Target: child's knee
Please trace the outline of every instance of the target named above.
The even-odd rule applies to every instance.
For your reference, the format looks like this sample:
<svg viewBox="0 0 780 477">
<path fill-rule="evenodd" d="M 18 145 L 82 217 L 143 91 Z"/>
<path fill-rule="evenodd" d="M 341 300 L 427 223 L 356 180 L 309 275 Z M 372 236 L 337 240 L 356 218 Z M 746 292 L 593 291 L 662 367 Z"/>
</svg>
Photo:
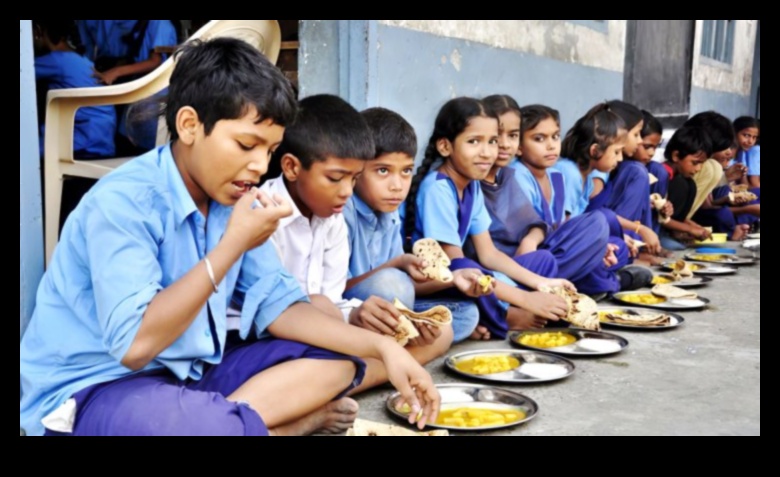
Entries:
<svg viewBox="0 0 780 477">
<path fill-rule="evenodd" d="M 394 268 L 381 270 L 371 277 L 374 286 L 370 289 L 370 296 L 376 296 L 392 303 L 396 299 L 400 300 L 403 304 L 410 308 L 414 306 L 415 298 L 415 293 L 414 284 L 410 276 L 402 271 Z"/>
<path fill-rule="evenodd" d="M 330 299 L 323 295 L 311 295 L 310 298 L 311 304 L 321 312 L 327 316 L 341 321 L 344 319 L 340 309 L 333 303 Z"/>
</svg>

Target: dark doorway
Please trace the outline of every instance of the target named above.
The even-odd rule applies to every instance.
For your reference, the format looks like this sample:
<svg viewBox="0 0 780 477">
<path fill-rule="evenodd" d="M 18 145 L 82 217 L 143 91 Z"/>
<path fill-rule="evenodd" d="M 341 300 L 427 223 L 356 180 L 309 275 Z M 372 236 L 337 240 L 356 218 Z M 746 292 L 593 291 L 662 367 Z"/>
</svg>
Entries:
<svg viewBox="0 0 780 477">
<path fill-rule="evenodd" d="M 674 128 L 682 124 L 689 116 L 695 20 L 629 20 L 628 25 L 625 66 L 624 96 L 625 100 L 651 112 L 663 122 L 665 127 Z"/>
</svg>

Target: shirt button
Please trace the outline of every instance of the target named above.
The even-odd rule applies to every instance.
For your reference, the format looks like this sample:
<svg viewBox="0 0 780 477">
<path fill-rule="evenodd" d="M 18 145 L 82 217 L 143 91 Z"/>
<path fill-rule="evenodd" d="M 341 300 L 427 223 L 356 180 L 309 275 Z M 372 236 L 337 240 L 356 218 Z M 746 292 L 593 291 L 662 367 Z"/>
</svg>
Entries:
<svg viewBox="0 0 780 477">
<path fill-rule="evenodd" d="M 206 330 L 204 334 L 205 334 L 206 337 L 211 337 L 211 333 L 210 330 Z"/>
</svg>

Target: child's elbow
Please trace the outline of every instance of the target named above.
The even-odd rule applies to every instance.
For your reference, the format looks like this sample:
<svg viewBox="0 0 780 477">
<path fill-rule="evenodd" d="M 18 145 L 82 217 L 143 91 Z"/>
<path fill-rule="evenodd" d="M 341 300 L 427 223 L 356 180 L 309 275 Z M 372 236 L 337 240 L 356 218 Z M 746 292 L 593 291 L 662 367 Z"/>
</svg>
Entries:
<svg viewBox="0 0 780 477">
<path fill-rule="evenodd" d="M 147 353 L 143 353 L 134 343 L 130 348 L 121 361 L 122 366 L 134 372 L 144 369 L 152 360 Z"/>
</svg>

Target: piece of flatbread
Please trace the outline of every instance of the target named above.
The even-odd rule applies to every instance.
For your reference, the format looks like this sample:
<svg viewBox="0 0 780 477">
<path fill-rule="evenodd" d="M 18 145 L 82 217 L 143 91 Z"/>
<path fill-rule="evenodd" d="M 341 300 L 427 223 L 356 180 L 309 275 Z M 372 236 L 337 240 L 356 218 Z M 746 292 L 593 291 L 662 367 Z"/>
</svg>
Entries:
<svg viewBox="0 0 780 477">
<path fill-rule="evenodd" d="M 600 331 L 601 328 L 598 313 L 598 306 L 596 302 L 586 295 L 579 294 L 564 287 L 541 287 L 539 291 L 553 294 L 564 298 L 568 304 L 569 312 L 564 320 L 579 328 L 594 331 Z"/>
<path fill-rule="evenodd" d="M 666 205 L 668 201 L 664 197 L 657 193 L 655 193 L 650 195 L 651 202 L 653 206 L 658 212 L 659 221 L 661 224 L 665 224 L 669 222 L 672 218 L 666 216 L 661 212 Z"/>
<path fill-rule="evenodd" d="M 669 284 L 660 284 L 662 285 L 657 285 L 652 289 L 652 293 L 657 296 L 670 299 L 697 299 L 699 295 L 691 291 L 682 289 Z"/>
<path fill-rule="evenodd" d="M 680 280 L 683 278 L 688 278 L 694 275 L 689 263 L 683 260 L 678 260 L 674 265 L 672 270 L 672 274 Z"/>
<path fill-rule="evenodd" d="M 399 325 L 394 336 L 392 336 L 401 347 L 405 347 L 410 341 L 420 336 L 419 332 L 412 322 L 409 319 L 402 315 L 399 320 Z"/>
<path fill-rule="evenodd" d="M 402 314 L 406 318 L 413 323 L 426 324 L 438 328 L 440 328 L 451 324 L 453 320 L 452 312 L 445 306 L 439 305 L 423 312 L 415 312 L 407 308 L 401 301 L 396 298 L 393 304 Z"/>
<path fill-rule="evenodd" d="M 758 199 L 757 195 L 749 191 L 742 191 L 738 192 L 733 192 L 729 193 L 729 201 L 732 203 L 736 202 L 738 199 L 745 202 L 752 202 Z"/>
<path fill-rule="evenodd" d="M 448 283 L 452 281 L 453 277 L 452 273 L 449 269 L 451 262 L 449 258 L 436 240 L 432 239 L 420 239 L 413 246 L 413 254 L 427 262 L 427 267 L 421 271 L 429 279 Z"/>
<path fill-rule="evenodd" d="M 608 313 L 606 316 L 609 321 L 616 324 L 620 324 L 645 327 L 656 327 L 669 325 L 671 321 L 671 317 L 669 315 L 661 314 L 644 314 L 622 313 Z"/>
<path fill-rule="evenodd" d="M 652 185 L 653 185 L 660 181 L 659 180 L 654 174 L 650 173 L 648 174 L 649 178 L 649 184 Z"/>
<path fill-rule="evenodd" d="M 352 428 L 347 431 L 347 437 L 449 437 L 449 432 L 445 430 L 441 430 L 428 432 L 415 432 L 401 427 L 357 419 L 354 423 Z"/>
<path fill-rule="evenodd" d="M 749 185 L 745 184 L 741 184 L 739 185 L 732 185 L 731 188 L 732 192 L 738 193 L 741 192 L 745 192 L 749 191 L 750 187 Z"/>
</svg>

